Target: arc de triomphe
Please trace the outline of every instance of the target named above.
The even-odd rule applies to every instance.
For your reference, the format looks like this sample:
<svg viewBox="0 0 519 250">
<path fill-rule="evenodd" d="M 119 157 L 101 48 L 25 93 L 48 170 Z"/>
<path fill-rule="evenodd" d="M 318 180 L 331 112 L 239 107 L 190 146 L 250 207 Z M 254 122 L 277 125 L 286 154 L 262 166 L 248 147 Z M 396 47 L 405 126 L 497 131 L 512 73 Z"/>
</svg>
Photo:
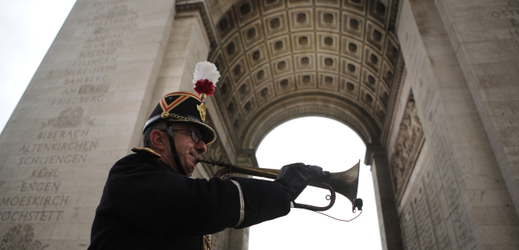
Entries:
<svg viewBox="0 0 519 250">
<path fill-rule="evenodd" d="M 519 249 L 519 83 L 519 0 L 485 0 L 467 1 L 445 0 L 283 0 L 204 1 L 140 0 L 78 0 L 75 5 L 0 137 L 0 232 L 3 246 L 19 244 L 23 240 L 34 249 L 87 249 L 90 228 L 108 170 L 112 164 L 140 142 L 142 126 L 157 100 L 166 93 L 178 90 L 191 90 L 192 72 L 197 61 L 214 61 L 222 75 L 215 97 L 209 99 L 209 123 L 216 128 L 219 138 L 207 155 L 213 158 L 224 157 L 239 165 L 258 166 L 254 154 L 261 140 L 276 126 L 293 118 L 315 115 L 331 118 L 350 126 L 367 144 L 366 163 L 372 167 L 384 249 Z M 215 249 L 247 249 L 246 231 L 229 230 L 212 236 Z M 208 178 L 214 170 L 202 166 L 196 176 Z"/>
</svg>

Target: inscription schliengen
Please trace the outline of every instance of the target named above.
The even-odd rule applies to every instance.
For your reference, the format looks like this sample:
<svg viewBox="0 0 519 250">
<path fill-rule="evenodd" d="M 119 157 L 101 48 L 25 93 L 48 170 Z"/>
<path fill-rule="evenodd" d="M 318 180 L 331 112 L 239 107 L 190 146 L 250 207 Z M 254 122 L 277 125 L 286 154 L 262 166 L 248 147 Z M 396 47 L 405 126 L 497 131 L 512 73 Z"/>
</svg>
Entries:
<svg viewBox="0 0 519 250">
<path fill-rule="evenodd" d="M 56 165 L 71 164 L 84 163 L 87 161 L 88 155 L 86 154 L 79 154 L 67 154 L 45 155 L 37 155 L 23 156 L 18 158 L 17 165 L 20 166 L 33 166 Z"/>
</svg>

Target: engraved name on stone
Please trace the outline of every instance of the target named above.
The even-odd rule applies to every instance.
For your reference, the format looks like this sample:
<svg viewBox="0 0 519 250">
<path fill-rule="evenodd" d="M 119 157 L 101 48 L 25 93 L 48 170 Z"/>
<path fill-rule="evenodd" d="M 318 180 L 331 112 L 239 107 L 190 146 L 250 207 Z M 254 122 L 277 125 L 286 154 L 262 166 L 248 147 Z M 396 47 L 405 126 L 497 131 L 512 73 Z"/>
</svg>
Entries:
<svg viewBox="0 0 519 250">
<path fill-rule="evenodd" d="M 67 88 L 60 94 L 68 96 L 53 99 L 51 104 L 54 106 L 60 106 L 101 103 L 109 101 L 106 94 L 109 90 L 111 82 L 111 75 L 118 70 L 118 58 L 117 51 L 123 44 L 123 37 L 128 30 L 136 29 L 139 26 L 137 22 L 138 17 L 137 12 L 124 5 L 125 1 L 115 1 L 105 4 L 94 4 L 96 9 L 91 21 L 87 23 L 83 34 L 88 36 L 83 45 L 81 51 L 77 57 L 69 66 L 65 71 L 66 76 L 63 83 Z M 78 88 L 69 86 L 80 86 Z"/>
<path fill-rule="evenodd" d="M 500 10 L 492 11 L 490 14 L 491 17 L 505 20 L 509 23 L 509 27 L 508 32 L 504 35 L 513 39 L 514 45 L 519 48 L 519 1 L 506 1 L 508 4 L 510 8 L 514 8 L 515 9 Z"/>
<path fill-rule="evenodd" d="M 436 174 L 432 173 L 432 169 L 429 173 L 429 170 L 423 180 L 427 188 L 424 191 L 426 195 L 427 201 L 430 207 L 432 225 L 434 229 L 435 234 L 437 238 L 438 249 L 449 249 L 450 245 L 450 241 L 448 236 L 446 230 L 444 223 L 444 218 L 441 213 L 444 212 L 441 208 L 438 196 L 438 191 L 435 183 L 437 176 Z"/>
<path fill-rule="evenodd" d="M 42 222 L 59 221 L 63 218 L 64 210 L 6 210 L 4 211 L 0 211 L 0 222 L 34 222 L 38 221 Z"/>
<path fill-rule="evenodd" d="M 402 218 L 403 218 L 401 222 L 403 229 L 405 239 L 406 249 L 419 249 L 419 245 L 418 238 L 416 234 L 417 232 L 414 221 L 412 209 L 410 203 L 406 203 L 404 207 L 404 212 Z"/>
<path fill-rule="evenodd" d="M 39 132 L 36 139 L 39 140 L 45 140 L 66 139 L 75 139 L 88 137 L 90 130 L 91 129 L 70 129 L 66 130 L 59 130 L 45 131 Z"/>
<path fill-rule="evenodd" d="M 64 106 L 82 104 L 102 103 L 105 99 L 105 95 L 93 95 L 91 96 L 78 96 L 66 98 L 59 98 L 55 99 L 52 101 L 52 105 L 59 106 Z"/>
<path fill-rule="evenodd" d="M 414 206 L 416 207 L 415 212 L 416 210 L 418 215 L 417 218 L 417 226 L 420 237 L 421 244 L 424 249 L 433 249 L 436 244 L 435 242 L 434 235 L 432 229 L 431 220 L 430 216 L 429 209 L 426 202 L 426 195 L 424 191 L 423 184 L 418 187 L 418 193 L 414 195 L 416 195 L 415 202 Z"/>
<path fill-rule="evenodd" d="M 433 136 L 431 136 L 431 142 L 437 153 L 436 159 L 444 185 L 445 197 L 446 197 L 449 211 L 447 211 L 453 219 L 453 227 L 457 239 L 458 245 L 463 248 L 468 246 L 470 244 L 474 244 L 474 239 L 471 234 L 470 227 L 467 220 L 463 215 L 463 206 L 460 200 L 460 193 L 458 189 L 452 168 L 448 167 L 452 164 L 448 159 L 446 149 L 447 145 L 441 138 L 439 135 L 440 127 L 439 125 L 435 120 L 433 128 Z"/>
<path fill-rule="evenodd" d="M 63 151 L 90 151 L 96 148 L 98 144 L 98 140 L 85 140 L 83 141 L 56 142 L 41 143 L 25 144 L 22 145 L 18 152 L 21 153 L 35 153 Z"/>
</svg>

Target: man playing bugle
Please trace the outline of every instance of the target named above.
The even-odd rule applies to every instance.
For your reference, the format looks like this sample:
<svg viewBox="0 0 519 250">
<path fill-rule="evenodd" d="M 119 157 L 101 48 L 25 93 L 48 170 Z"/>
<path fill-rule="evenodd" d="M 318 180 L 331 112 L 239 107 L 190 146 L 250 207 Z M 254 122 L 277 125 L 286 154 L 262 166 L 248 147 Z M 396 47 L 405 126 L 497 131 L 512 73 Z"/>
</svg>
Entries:
<svg viewBox="0 0 519 250">
<path fill-rule="evenodd" d="M 291 164 L 283 167 L 275 181 L 269 181 L 245 178 L 232 178 L 224 180 L 218 178 L 204 179 L 196 179 L 190 178 L 196 167 L 198 157 L 207 151 L 207 146 L 216 140 L 216 132 L 205 123 L 206 109 L 204 98 L 213 93 L 219 74 L 214 65 L 207 62 L 198 63 L 195 72 L 195 90 L 200 96 L 187 92 L 176 92 L 165 95 L 154 109 L 144 127 L 143 148 L 132 148 L 133 153 L 120 159 L 110 170 L 92 227 L 90 249 L 152 249 L 156 250 L 165 249 L 210 249 L 209 235 L 230 227 L 240 229 L 288 214 L 294 200 L 310 182 L 328 178 L 329 173 L 316 166 L 309 166 L 302 163 Z"/>
</svg>

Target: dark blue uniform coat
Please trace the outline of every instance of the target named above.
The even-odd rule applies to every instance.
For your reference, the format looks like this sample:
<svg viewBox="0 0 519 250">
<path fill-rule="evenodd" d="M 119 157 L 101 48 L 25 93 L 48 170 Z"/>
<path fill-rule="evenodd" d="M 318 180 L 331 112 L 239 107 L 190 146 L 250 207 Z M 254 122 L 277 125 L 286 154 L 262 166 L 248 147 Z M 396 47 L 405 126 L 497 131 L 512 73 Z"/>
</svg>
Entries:
<svg viewBox="0 0 519 250">
<path fill-rule="evenodd" d="M 222 180 L 217 178 L 205 179 L 193 179 L 174 173 L 171 168 L 149 152 L 140 151 L 136 154 L 128 155 L 117 162 L 110 171 L 92 227 L 90 249 L 127 249 L 167 249 L 198 250 L 202 248 L 202 235 L 216 233 L 228 227 L 243 228 L 285 215 L 290 211 L 290 199 L 280 184 L 276 182 L 241 178 L 232 178 L 236 183 L 231 180 Z"/>
</svg>

